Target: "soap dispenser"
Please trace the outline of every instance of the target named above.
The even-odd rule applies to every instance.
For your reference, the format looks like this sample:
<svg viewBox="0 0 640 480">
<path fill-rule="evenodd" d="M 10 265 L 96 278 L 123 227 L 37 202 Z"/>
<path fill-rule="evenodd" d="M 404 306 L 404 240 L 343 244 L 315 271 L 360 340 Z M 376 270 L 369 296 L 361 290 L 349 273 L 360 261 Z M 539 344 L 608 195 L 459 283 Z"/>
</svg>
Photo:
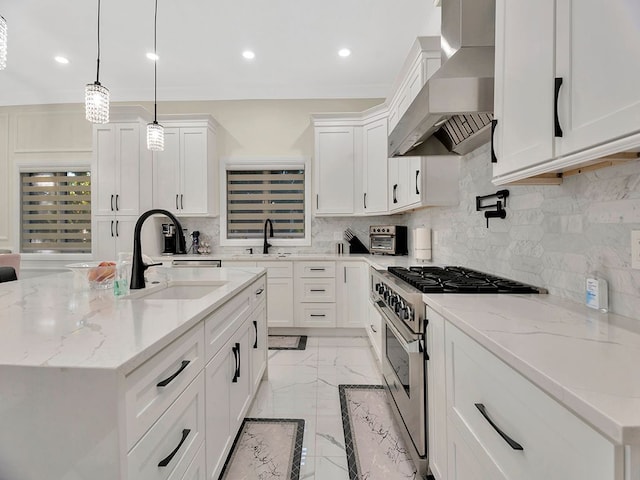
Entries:
<svg viewBox="0 0 640 480">
<path fill-rule="evenodd" d="M 585 299 L 587 307 L 595 309 L 604 312 L 608 312 L 608 284 L 607 282 L 598 271 L 594 271 L 587 276 L 586 281 Z"/>
</svg>

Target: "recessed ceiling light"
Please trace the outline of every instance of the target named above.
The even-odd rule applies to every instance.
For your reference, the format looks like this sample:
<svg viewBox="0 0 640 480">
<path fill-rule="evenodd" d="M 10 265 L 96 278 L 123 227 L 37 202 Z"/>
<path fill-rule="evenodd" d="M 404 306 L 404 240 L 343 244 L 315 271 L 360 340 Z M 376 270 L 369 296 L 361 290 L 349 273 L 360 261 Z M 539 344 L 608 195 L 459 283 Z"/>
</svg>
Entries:
<svg viewBox="0 0 640 480">
<path fill-rule="evenodd" d="M 148 52 L 146 55 L 147 58 L 153 61 L 157 61 L 159 58 L 160 57 L 156 54 L 152 52 Z"/>
<path fill-rule="evenodd" d="M 338 51 L 338 55 L 342 57 L 347 57 L 351 55 L 351 50 L 347 48 L 343 48 Z"/>
<path fill-rule="evenodd" d="M 69 61 L 66 57 L 60 56 L 56 56 L 55 58 L 54 56 L 55 61 L 61 64 L 68 64 L 69 62 Z"/>
<path fill-rule="evenodd" d="M 255 58 L 255 54 L 253 51 L 249 50 L 246 50 L 242 52 L 242 55 L 245 59 L 250 60 L 254 59 Z"/>
</svg>

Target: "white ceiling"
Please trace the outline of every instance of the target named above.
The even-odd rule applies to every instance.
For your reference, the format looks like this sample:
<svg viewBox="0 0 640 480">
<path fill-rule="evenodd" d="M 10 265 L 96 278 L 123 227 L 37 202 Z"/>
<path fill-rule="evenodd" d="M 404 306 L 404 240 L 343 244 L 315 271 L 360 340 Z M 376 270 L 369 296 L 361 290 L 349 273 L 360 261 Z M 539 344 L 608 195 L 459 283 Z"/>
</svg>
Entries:
<svg viewBox="0 0 640 480">
<path fill-rule="evenodd" d="M 187 100 L 302 98 L 382 98 L 388 95 L 415 37 L 439 33 L 440 11 L 430 0 L 176 0 L 158 0 L 158 101 Z M 97 0 L 0 0 L 0 14 L 7 20 L 9 33 L 7 68 L 0 72 L 0 105 L 59 103 L 83 103 L 84 85 L 95 81 Z M 112 101 L 153 101 L 153 63 L 144 56 L 153 49 L 153 18 L 154 0 L 102 0 L 100 82 L 110 90 Z M 256 59 L 249 63 L 240 55 L 247 48 L 256 52 Z M 69 58 L 70 64 L 62 66 L 53 60 L 57 54 Z M 337 52 L 343 46 L 354 52 L 347 58 L 338 57 Z"/>
</svg>

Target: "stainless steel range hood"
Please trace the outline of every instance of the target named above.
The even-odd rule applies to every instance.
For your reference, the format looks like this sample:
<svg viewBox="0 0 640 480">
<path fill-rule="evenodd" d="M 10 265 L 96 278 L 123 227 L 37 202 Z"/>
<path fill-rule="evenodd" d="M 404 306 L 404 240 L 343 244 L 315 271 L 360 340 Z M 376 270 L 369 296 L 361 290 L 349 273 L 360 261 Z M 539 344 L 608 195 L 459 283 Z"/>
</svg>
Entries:
<svg viewBox="0 0 640 480">
<path fill-rule="evenodd" d="M 489 141 L 494 99 L 494 50 L 495 0 L 442 0 L 442 66 L 426 83 L 401 118 L 389 136 L 388 150 L 389 156 L 448 154 L 454 152 L 463 155 Z"/>
</svg>

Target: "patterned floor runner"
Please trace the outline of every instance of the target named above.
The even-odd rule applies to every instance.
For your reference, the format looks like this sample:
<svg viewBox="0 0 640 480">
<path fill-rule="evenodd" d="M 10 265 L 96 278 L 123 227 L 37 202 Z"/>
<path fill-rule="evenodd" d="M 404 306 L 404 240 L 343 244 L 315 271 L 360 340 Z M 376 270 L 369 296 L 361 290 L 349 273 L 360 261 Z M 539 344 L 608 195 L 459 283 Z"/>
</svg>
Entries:
<svg viewBox="0 0 640 480">
<path fill-rule="evenodd" d="M 350 480 L 418 479 L 419 477 L 394 421 L 385 391 L 381 385 L 339 385 L 339 390 L 346 449 Z"/>
<path fill-rule="evenodd" d="M 299 480 L 304 428 L 304 420 L 295 419 L 246 418 L 239 432 L 221 473 L 220 480 L 235 480 L 239 479 L 254 480 Z"/>
</svg>

